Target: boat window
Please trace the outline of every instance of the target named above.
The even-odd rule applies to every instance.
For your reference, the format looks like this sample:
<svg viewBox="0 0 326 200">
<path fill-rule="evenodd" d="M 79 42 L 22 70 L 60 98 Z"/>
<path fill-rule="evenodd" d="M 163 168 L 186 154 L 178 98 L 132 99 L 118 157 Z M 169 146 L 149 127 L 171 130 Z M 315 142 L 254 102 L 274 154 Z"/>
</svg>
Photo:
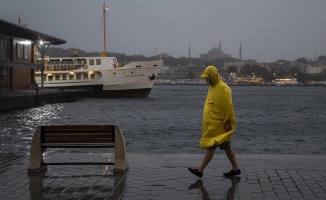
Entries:
<svg viewBox="0 0 326 200">
<path fill-rule="evenodd" d="M 77 80 L 81 80 L 81 74 L 76 74 L 77 76 Z"/>
<path fill-rule="evenodd" d="M 92 73 L 90 78 L 93 79 L 95 79 L 95 75 L 96 74 Z"/>
<path fill-rule="evenodd" d="M 73 61 L 75 61 L 75 63 L 73 64 L 82 65 L 87 64 L 86 59 L 77 59 Z"/>
<path fill-rule="evenodd" d="M 60 75 L 55 75 L 55 80 L 60 80 Z"/>
<path fill-rule="evenodd" d="M 101 65 L 101 59 L 96 59 L 96 65 Z"/>
<path fill-rule="evenodd" d="M 86 73 L 83 74 L 83 79 L 88 79 L 88 74 Z"/>
<path fill-rule="evenodd" d="M 69 80 L 74 80 L 74 74 L 70 74 L 69 76 Z"/>
<path fill-rule="evenodd" d="M 49 76 L 48 77 L 48 81 L 53 81 L 53 76 L 51 75 Z"/>
<path fill-rule="evenodd" d="M 67 75 L 63 74 L 65 75 L 62 75 L 62 80 L 67 80 Z"/>
<path fill-rule="evenodd" d="M 94 59 L 89 59 L 89 65 L 94 65 Z"/>
</svg>

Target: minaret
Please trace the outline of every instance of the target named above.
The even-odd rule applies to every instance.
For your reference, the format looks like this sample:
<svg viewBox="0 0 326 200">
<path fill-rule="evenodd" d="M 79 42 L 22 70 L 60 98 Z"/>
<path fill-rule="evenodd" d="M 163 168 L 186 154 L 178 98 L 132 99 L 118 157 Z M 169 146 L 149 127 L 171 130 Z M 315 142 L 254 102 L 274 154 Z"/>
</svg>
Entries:
<svg viewBox="0 0 326 200">
<path fill-rule="evenodd" d="M 240 41 L 239 55 L 239 59 L 241 62 L 242 58 L 242 46 Z"/>
<path fill-rule="evenodd" d="M 221 52 L 221 42 L 219 40 L 219 49 Z"/>
<path fill-rule="evenodd" d="M 188 56 L 190 60 L 190 43 L 189 45 Z"/>
<path fill-rule="evenodd" d="M 317 52 L 315 50 L 315 61 L 317 61 Z"/>
</svg>

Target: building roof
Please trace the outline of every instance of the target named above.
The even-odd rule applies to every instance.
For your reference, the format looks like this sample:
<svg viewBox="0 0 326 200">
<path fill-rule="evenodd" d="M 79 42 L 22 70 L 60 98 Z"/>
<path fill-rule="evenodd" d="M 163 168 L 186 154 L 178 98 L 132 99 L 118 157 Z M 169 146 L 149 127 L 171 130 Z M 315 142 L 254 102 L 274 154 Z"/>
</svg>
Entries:
<svg viewBox="0 0 326 200">
<path fill-rule="evenodd" d="M 53 45 L 57 45 L 66 43 L 66 41 L 49 35 L 39 32 L 11 23 L 0 19 L 0 35 L 2 35 L 15 38 L 21 38 L 25 39 L 30 40 L 34 43 L 39 43 L 41 39 L 44 43 L 45 43 Z"/>
</svg>

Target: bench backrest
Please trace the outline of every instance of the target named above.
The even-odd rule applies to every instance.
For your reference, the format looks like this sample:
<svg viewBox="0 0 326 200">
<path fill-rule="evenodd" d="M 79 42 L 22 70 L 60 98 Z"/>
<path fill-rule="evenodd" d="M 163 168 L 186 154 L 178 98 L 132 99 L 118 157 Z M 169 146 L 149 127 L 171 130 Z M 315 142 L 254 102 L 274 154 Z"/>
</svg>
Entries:
<svg viewBox="0 0 326 200">
<path fill-rule="evenodd" d="M 115 143 L 115 125 L 57 125 L 55 126 L 41 126 L 41 144 L 52 143 L 60 144 L 75 143 L 80 143 L 78 144 L 86 143 L 84 144 L 91 143 L 95 144 L 98 143 Z"/>
</svg>

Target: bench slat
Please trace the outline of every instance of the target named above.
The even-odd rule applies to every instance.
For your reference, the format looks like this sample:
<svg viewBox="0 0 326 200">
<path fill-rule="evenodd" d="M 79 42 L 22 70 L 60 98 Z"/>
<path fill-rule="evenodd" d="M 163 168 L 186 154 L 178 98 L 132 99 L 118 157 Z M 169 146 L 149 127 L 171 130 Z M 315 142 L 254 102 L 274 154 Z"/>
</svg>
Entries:
<svg viewBox="0 0 326 200">
<path fill-rule="evenodd" d="M 45 130 L 43 131 L 50 134 L 53 133 L 59 133 L 57 134 L 61 133 L 62 134 L 69 133 L 73 134 L 74 133 L 112 133 L 112 131 L 100 129 L 62 129 L 58 130 L 56 129 L 52 130 L 52 129 L 50 130 Z"/>
<path fill-rule="evenodd" d="M 59 162 L 61 163 L 55 162 L 50 162 L 48 163 L 42 163 L 42 165 L 114 165 L 114 163 L 112 162 Z"/>
<path fill-rule="evenodd" d="M 113 139 L 103 138 L 53 138 L 49 139 L 49 138 L 42 142 L 45 143 L 112 143 L 114 142 Z"/>
<path fill-rule="evenodd" d="M 111 133 L 95 133 L 91 132 L 87 133 L 70 133 L 64 132 L 66 133 L 47 133 L 43 135 L 46 137 L 68 137 L 70 136 L 75 137 L 82 136 L 99 137 L 113 137 L 113 134 Z"/>
<path fill-rule="evenodd" d="M 61 129 L 104 129 L 113 130 L 115 126 L 116 125 L 62 125 L 46 126 L 47 125 L 41 127 L 47 130 L 54 129 L 58 129 L 56 130 Z"/>
<path fill-rule="evenodd" d="M 42 146 L 45 147 L 62 148 L 92 148 L 96 147 L 101 148 L 111 148 L 115 146 L 114 143 L 43 143 Z"/>
</svg>

